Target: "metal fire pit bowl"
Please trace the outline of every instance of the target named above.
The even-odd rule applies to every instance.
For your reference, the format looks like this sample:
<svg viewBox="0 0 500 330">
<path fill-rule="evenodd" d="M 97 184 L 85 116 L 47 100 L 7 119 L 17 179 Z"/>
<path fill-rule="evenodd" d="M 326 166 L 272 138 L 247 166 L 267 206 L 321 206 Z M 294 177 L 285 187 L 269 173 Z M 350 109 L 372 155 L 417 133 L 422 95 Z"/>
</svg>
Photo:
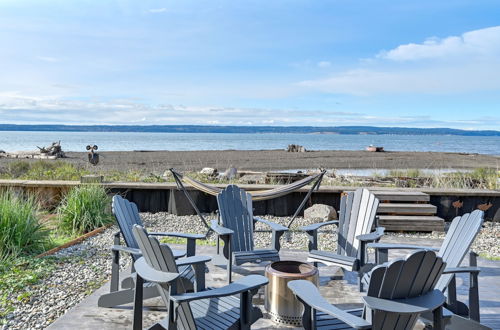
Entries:
<svg viewBox="0 0 500 330">
<path fill-rule="evenodd" d="M 265 287 L 265 309 L 269 312 L 272 321 L 281 324 L 301 326 L 302 322 L 303 306 L 296 298 L 287 286 L 287 282 L 295 280 L 307 280 L 313 282 L 317 287 L 318 283 L 318 269 L 312 265 L 308 263 L 296 261 L 277 261 L 266 266 L 265 274 L 270 283 Z"/>
</svg>

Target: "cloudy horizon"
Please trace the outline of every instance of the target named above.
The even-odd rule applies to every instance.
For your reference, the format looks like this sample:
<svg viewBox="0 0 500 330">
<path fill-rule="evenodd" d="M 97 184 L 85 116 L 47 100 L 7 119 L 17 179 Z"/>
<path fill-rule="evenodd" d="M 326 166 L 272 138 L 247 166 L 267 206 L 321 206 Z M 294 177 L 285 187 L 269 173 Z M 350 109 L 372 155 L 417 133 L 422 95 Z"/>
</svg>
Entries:
<svg viewBox="0 0 500 330">
<path fill-rule="evenodd" d="M 490 1 L 448 4 L 423 1 L 416 4 L 361 2 L 256 2 L 237 3 L 222 1 L 210 7 L 194 2 L 88 2 L 76 4 L 61 2 L 30 1 L 22 2 L 7 1 L 0 3 L 0 41 L 4 46 L 0 56 L 0 124 L 134 125 L 254 125 L 277 126 L 326 126 L 443 127 L 484 130 L 500 128 L 500 27 L 496 14 L 500 13 L 500 5 Z"/>
</svg>

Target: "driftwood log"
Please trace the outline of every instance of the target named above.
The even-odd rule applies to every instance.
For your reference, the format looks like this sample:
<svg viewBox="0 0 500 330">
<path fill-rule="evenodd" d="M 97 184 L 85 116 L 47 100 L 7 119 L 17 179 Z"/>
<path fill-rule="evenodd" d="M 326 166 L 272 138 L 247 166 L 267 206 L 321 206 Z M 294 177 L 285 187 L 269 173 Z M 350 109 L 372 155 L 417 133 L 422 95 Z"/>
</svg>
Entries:
<svg viewBox="0 0 500 330">
<path fill-rule="evenodd" d="M 64 158 L 66 157 L 64 152 L 63 151 L 59 140 L 58 142 L 53 142 L 50 146 L 46 147 L 41 147 L 37 146 L 37 147 L 42 155 L 50 156 L 54 156 L 57 158 Z"/>
<path fill-rule="evenodd" d="M 300 145 L 293 144 L 289 144 L 286 150 L 288 152 L 305 152 L 307 151 L 305 147 Z"/>
</svg>

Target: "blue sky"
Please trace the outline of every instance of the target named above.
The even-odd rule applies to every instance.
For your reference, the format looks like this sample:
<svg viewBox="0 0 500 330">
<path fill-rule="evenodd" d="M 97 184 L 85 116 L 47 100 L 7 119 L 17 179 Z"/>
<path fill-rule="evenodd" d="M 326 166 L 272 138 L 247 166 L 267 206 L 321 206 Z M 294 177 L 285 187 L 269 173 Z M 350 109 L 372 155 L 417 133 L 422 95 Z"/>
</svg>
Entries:
<svg viewBox="0 0 500 330">
<path fill-rule="evenodd" d="M 449 127 L 469 129 L 500 129 L 500 1 L 368 1 L 117 1 L 4 1 L 0 5 L 0 123 L 128 124 L 310 125 L 321 126 L 364 125 L 425 127 Z"/>
</svg>

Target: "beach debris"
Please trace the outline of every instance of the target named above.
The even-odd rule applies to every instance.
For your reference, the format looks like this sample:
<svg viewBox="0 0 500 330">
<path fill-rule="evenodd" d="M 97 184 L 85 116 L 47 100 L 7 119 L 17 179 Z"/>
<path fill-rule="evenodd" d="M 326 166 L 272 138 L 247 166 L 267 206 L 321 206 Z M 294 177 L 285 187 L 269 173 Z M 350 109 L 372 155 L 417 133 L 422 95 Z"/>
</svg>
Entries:
<svg viewBox="0 0 500 330">
<path fill-rule="evenodd" d="M 336 210 L 332 206 L 323 204 L 314 204 L 314 205 L 304 210 L 304 218 L 308 220 L 321 221 L 337 220 L 337 214 Z"/>
<path fill-rule="evenodd" d="M 94 151 L 98 150 L 98 146 L 96 145 L 87 145 L 86 149 L 88 152 L 88 159 L 89 163 L 95 166 L 96 165 L 99 163 L 99 154 Z"/>
<path fill-rule="evenodd" d="M 39 150 L 40 154 L 48 156 L 56 156 L 56 158 L 64 158 L 66 157 L 64 151 L 63 153 L 62 148 L 59 140 L 55 142 L 53 142 L 50 146 L 44 147 L 37 147 Z"/>
<path fill-rule="evenodd" d="M 65 158 L 66 156 L 64 152 L 61 147 L 60 141 L 56 141 L 58 142 L 53 142 L 50 146 L 44 147 L 38 147 L 37 145 L 38 150 L 30 151 L 18 151 L 10 152 L 0 151 L 0 157 L 5 158 L 13 158 L 22 159 L 20 158 L 29 159 L 50 159 Z"/>
<path fill-rule="evenodd" d="M 307 152 L 306 148 L 303 146 L 295 144 L 289 144 L 286 150 L 288 152 Z"/>
<path fill-rule="evenodd" d="M 218 175 L 218 170 L 214 168 L 209 167 L 205 167 L 198 173 L 203 174 L 212 177 L 214 177 Z"/>
<path fill-rule="evenodd" d="M 381 146 L 375 146 L 371 145 L 367 147 L 366 146 L 366 150 L 372 152 L 384 152 L 384 148 Z"/>
</svg>

